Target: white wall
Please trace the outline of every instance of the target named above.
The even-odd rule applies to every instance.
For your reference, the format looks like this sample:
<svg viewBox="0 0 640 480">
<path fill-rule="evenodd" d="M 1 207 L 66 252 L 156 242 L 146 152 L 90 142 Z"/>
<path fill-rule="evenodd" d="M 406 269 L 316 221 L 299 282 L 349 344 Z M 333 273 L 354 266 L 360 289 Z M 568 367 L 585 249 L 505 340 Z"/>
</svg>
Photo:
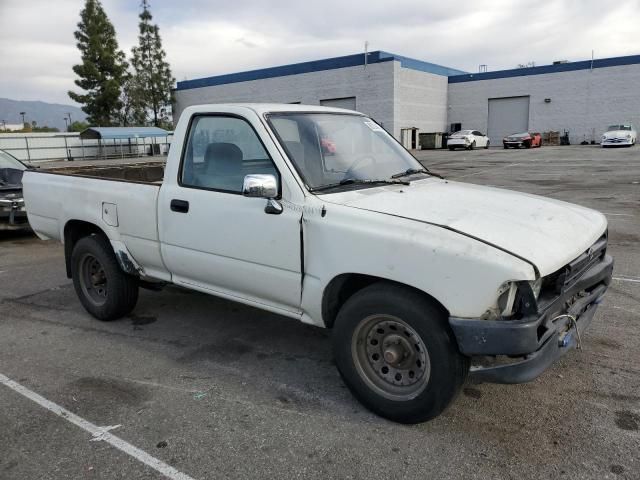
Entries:
<svg viewBox="0 0 640 480">
<path fill-rule="evenodd" d="M 175 91 L 174 122 L 178 119 L 185 107 L 196 104 L 211 103 L 265 102 L 286 103 L 298 102 L 311 105 L 320 105 L 320 100 L 356 96 L 356 109 L 370 116 L 385 126 L 391 132 L 393 128 L 394 102 L 394 66 L 396 62 L 390 61 L 381 63 L 369 64 L 366 69 L 362 66 L 358 66 L 241 82 Z"/>
<path fill-rule="evenodd" d="M 417 127 L 422 132 L 447 132 L 447 97 L 448 77 L 424 72 L 401 67 L 400 62 L 393 62 L 395 71 L 394 133 L 395 138 L 400 138 L 400 129 L 405 128 Z"/>
<path fill-rule="evenodd" d="M 449 84 L 448 107 L 448 123 L 461 122 L 463 128 L 487 131 L 488 99 L 494 98 L 527 95 L 531 96 L 529 114 L 529 130 L 542 132 L 552 130 L 558 131 L 569 130 L 571 144 L 580 143 L 583 139 L 599 141 L 602 133 L 609 124 L 631 123 L 640 128 L 640 64 L 566 72 L 456 83 Z M 551 103 L 545 103 L 544 98 L 551 98 Z"/>
</svg>

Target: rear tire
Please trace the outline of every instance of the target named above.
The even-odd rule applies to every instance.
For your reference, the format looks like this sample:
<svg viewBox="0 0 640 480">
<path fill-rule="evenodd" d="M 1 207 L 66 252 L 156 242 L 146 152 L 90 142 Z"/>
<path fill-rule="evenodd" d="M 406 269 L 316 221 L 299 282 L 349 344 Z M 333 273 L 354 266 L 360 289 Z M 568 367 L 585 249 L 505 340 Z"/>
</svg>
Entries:
<svg viewBox="0 0 640 480">
<path fill-rule="evenodd" d="M 448 147 L 450 151 L 454 151 L 455 148 L 453 147 Z"/>
<path fill-rule="evenodd" d="M 135 307 L 138 297 L 138 279 L 122 271 L 119 265 L 109 242 L 103 235 L 92 235 L 81 239 L 74 246 L 71 259 L 73 282 L 77 295 L 84 308 L 97 319 L 103 321 L 111 321 L 122 317 L 130 313 Z"/>
<path fill-rule="evenodd" d="M 468 149 L 470 150 L 474 150 L 476 146 L 476 144 L 475 140 L 469 145 Z"/>
<path fill-rule="evenodd" d="M 386 282 L 380 282 L 360 290 L 347 300 L 338 314 L 332 334 L 334 357 L 339 371 L 348 388 L 363 405 L 380 416 L 402 423 L 416 423 L 429 420 L 441 414 L 457 395 L 468 373 L 469 359 L 459 352 L 455 338 L 448 324 L 446 312 L 425 295 L 407 288 Z"/>
</svg>

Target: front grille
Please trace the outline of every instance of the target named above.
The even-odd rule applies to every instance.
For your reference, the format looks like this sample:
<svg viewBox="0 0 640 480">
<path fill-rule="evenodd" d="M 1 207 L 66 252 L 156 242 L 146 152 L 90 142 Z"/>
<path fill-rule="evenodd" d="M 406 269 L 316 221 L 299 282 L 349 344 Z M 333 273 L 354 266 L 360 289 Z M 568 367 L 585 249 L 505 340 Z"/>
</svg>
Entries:
<svg viewBox="0 0 640 480">
<path fill-rule="evenodd" d="M 591 247 L 574 260 L 557 271 L 543 278 L 542 291 L 547 294 L 551 293 L 558 295 L 562 293 L 573 285 L 586 271 L 599 262 L 603 260 L 606 253 L 607 245 L 607 232 L 605 232 Z"/>
</svg>

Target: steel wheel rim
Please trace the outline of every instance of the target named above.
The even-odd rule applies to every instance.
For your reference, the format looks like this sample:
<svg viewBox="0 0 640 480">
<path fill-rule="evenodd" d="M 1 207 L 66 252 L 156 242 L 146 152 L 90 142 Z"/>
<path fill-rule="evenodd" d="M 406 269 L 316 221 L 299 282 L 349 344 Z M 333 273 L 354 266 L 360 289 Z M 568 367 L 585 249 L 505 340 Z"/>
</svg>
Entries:
<svg viewBox="0 0 640 480">
<path fill-rule="evenodd" d="M 416 331 L 400 318 L 394 316 L 377 314 L 364 318 L 354 330 L 351 347 L 353 362 L 360 377 L 370 388 L 387 399 L 399 401 L 408 401 L 419 395 L 426 387 L 429 381 L 431 367 L 428 352 L 423 341 Z"/>
<path fill-rule="evenodd" d="M 101 263 L 93 254 L 85 254 L 80 261 L 80 283 L 85 297 L 97 306 L 103 305 L 106 301 L 107 297 L 107 278 Z"/>
</svg>

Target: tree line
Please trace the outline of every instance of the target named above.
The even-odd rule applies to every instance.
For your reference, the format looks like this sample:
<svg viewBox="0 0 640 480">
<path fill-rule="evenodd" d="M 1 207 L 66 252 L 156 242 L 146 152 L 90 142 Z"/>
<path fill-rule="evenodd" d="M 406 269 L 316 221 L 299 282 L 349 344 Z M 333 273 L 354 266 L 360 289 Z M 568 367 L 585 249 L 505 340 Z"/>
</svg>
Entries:
<svg viewBox="0 0 640 480">
<path fill-rule="evenodd" d="M 172 87 L 175 82 L 163 48 L 158 25 L 152 23 L 149 0 L 142 0 L 139 25 L 138 45 L 132 48 L 129 61 L 123 51 L 119 49 L 115 30 L 99 0 L 85 0 L 75 36 L 81 55 L 81 63 L 72 68 L 78 78 L 74 83 L 83 90 L 80 94 L 69 90 L 69 97 L 82 105 L 82 110 L 88 115 L 87 122 L 94 126 L 112 126 L 149 125 L 171 128 Z"/>
</svg>

